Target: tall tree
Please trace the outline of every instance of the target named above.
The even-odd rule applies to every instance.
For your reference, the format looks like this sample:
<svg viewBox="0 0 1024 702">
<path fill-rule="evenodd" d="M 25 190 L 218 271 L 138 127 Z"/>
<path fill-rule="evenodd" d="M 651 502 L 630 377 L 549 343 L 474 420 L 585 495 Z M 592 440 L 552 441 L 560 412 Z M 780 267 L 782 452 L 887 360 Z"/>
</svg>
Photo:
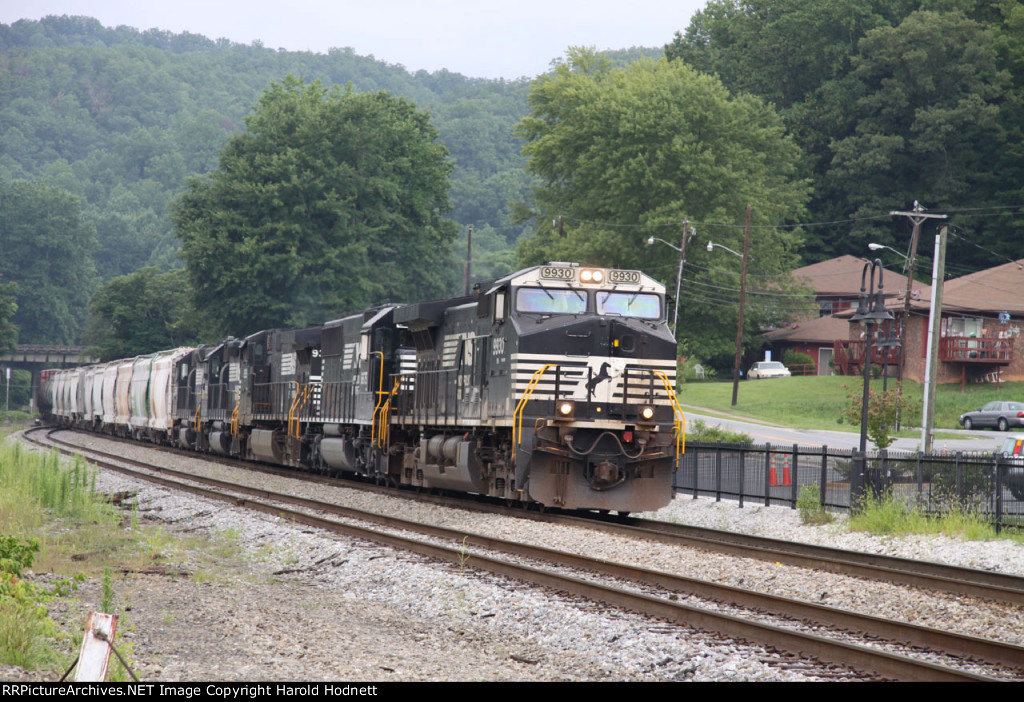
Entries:
<svg viewBox="0 0 1024 702">
<path fill-rule="evenodd" d="M 199 334 L 190 305 L 190 295 L 187 274 L 183 269 L 160 274 L 155 267 L 148 267 L 126 276 L 116 277 L 98 289 L 90 302 L 88 324 L 84 339 L 91 352 L 105 360 L 124 358 L 195 343 Z"/>
<path fill-rule="evenodd" d="M 758 274 L 768 275 L 789 269 L 800 234 L 793 229 L 774 229 L 763 225 L 783 222 L 801 216 L 808 186 L 794 176 L 799 153 L 770 107 L 750 96 L 732 96 L 718 80 L 677 61 L 640 61 L 617 70 L 602 56 L 588 49 L 571 49 L 567 60 L 533 82 L 530 98 L 532 113 L 519 127 L 530 169 L 543 183 L 535 192 L 535 234 L 520 245 L 520 262 L 528 264 L 554 259 L 646 269 L 667 281 L 675 281 L 677 266 L 665 249 L 643 246 L 649 235 L 678 242 L 684 217 L 701 229 L 701 237 L 687 251 L 687 283 L 680 307 L 679 338 L 699 343 L 704 354 L 726 357 L 734 344 L 721 320 L 735 314 L 739 260 L 719 251 L 708 253 L 704 247 L 709 239 L 742 251 L 744 209 L 752 205 L 756 230 L 750 246 Z M 721 301 L 717 288 L 731 292 L 734 301 Z M 561 215 L 563 238 L 550 224 Z M 750 314 L 752 329 L 765 318 Z"/>
<path fill-rule="evenodd" d="M 1020 221 L 1006 215 L 1024 192 L 1024 156 L 1021 137 L 1024 109 L 1024 73 L 1021 69 L 1024 41 L 1024 5 L 1018 0 L 712 0 L 666 48 L 666 55 L 718 76 L 730 89 L 750 92 L 773 103 L 804 152 L 803 166 L 814 182 L 809 219 L 823 224 L 807 228 L 804 257 L 813 261 L 840 254 L 864 255 L 867 240 L 904 245 L 910 235 L 886 216 L 887 211 L 908 209 L 914 200 L 948 212 L 970 239 L 986 242 L 986 249 L 967 246 L 955 239 L 949 253 L 961 262 L 977 268 L 989 265 L 990 248 L 1011 258 L 1019 251 Z M 849 223 L 855 217 L 877 218 Z"/>
<path fill-rule="evenodd" d="M 11 319 L 19 329 L 19 343 L 66 344 L 77 343 L 85 315 L 85 308 L 95 286 L 95 275 L 92 255 L 95 248 L 95 229 L 82 215 L 79 199 L 69 193 L 56 187 L 23 181 L 0 183 L 0 277 L 16 283 L 17 311 Z"/>
<path fill-rule="evenodd" d="M 254 114 L 246 120 L 246 132 L 233 138 L 222 152 L 219 169 L 207 178 L 190 180 L 186 191 L 172 208 L 195 297 L 195 306 L 211 332 L 242 334 L 261 328 L 318 322 L 374 302 L 419 299 L 444 293 L 456 280 L 447 250 L 456 226 L 443 217 L 448 210 L 448 179 L 452 165 L 427 116 L 406 100 L 383 93 L 355 93 L 351 88 L 326 90 L 317 81 L 307 86 L 292 76 L 266 90 Z"/>
<path fill-rule="evenodd" d="M 17 328 L 11 320 L 17 310 L 16 293 L 16 284 L 11 282 L 5 283 L 0 280 L 0 353 L 8 349 L 13 349 L 17 341 L 18 332 Z"/>
<path fill-rule="evenodd" d="M 902 209 L 918 198 L 931 207 L 980 206 L 1002 186 L 996 168 L 1003 158 L 1006 135 L 999 113 L 1010 84 L 1010 73 L 999 68 L 997 33 L 959 13 L 914 12 L 896 27 L 875 28 L 861 40 L 852 70 L 844 82 L 849 128 L 846 135 L 831 142 L 834 156 L 822 186 L 834 201 L 844 203 L 847 216 L 860 217 L 882 214 L 895 206 Z M 851 240 L 864 251 L 869 241 L 891 242 L 894 231 L 889 222 L 867 221 L 854 226 Z"/>
</svg>

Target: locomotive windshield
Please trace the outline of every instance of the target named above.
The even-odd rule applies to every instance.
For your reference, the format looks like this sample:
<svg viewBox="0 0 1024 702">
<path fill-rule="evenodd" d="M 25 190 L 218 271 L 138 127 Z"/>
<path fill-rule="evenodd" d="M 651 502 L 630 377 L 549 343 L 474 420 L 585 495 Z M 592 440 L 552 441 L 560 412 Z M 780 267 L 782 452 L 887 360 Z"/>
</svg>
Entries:
<svg viewBox="0 0 1024 702">
<path fill-rule="evenodd" d="M 614 315 L 647 319 L 660 319 L 660 301 L 658 295 L 637 293 L 598 291 L 596 297 L 597 313 L 603 315 Z"/>
<path fill-rule="evenodd" d="M 518 290 L 516 298 L 516 309 L 520 312 L 530 312 L 548 314 L 582 314 L 586 312 L 587 302 L 585 293 L 576 290 L 537 288 L 523 288 Z"/>
</svg>

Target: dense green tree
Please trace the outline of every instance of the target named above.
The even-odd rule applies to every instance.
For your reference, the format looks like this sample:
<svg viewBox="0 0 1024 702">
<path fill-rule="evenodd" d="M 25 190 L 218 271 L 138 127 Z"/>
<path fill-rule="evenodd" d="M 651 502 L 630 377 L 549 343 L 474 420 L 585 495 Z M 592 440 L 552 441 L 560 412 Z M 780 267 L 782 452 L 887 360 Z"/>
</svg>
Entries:
<svg viewBox="0 0 1024 702">
<path fill-rule="evenodd" d="M 157 268 L 147 267 L 129 275 L 114 278 L 96 291 L 89 306 L 88 323 L 84 339 L 92 354 L 100 356 L 104 360 L 124 358 L 195 343 L 199 337 L 191 304 L 187 272 L 181 269 L 161 274 Z"/>
<path fill-rule="evenodd" d="M 455 225 L 442 217 L 448 210 L 448 179 L 452 166 L 426 115 L 406 100 L 383 93 L 355 93 L 351 88 L 327 90 L 317 82 L 307 85 L 291 76 L 267 90 L 242 134 L 233 138 L 222 153 L 219 169 L 207 178 L 191 180 L 172 213 L 195 296 L 195 307 L 212 332 L 242 334 L 271 326 L 312 324 L 377 301 L 423 299 L 446 292 L 455 281 L 447 247 L 455 233 Z"/>
<path fill-rule="evenodd" d="M 809 205 L 811 222 L 838 222 L 808 228 L 804 257 L 811 261 L 845 253 L 863 255 L 866 240 L 905 245 L 909 232 L 885 216 L 888 211 L 909 209 L 914 201 L 952 213 L 951 222 L 974 241 L 985 241 L 985 249 L 952 241 L 950 256 L 977 269 L 990 264 L 988 248 L 1012 257 L 1019 253 L 1020 224 L 1005 214 L 1024 194 L 1024 118 L 1024 50 L 1024 5 L 1018 0 L 712 0 L 666 48 L 666 55 L 720 77 L 729 89 L 753 93 L 775 104 L 786 125 L 804 152 L 803 168 L 812 178 L 815 188 Z M 851 217 L 879 218 L 850 225 Z"/>
<path fill-rule="evenodd" d="M 18 308 L 12 319 L 19 329 L 19 343 L 73 344 L 77 342 L 85 315 L 85 307 L 95 286 L 95 275 L 92 256 L 95 246 L 95 228 L 83 216 L 79 200 L 68 192 L 51 186 L 23 181 L 0 182 L 0 277 L 17 283 L 16 296 Z"/>
<path fill-rule="evenodd" d="M 822 84 L 848 72 L 859 41 L 867 31 L 880 26 L 893 26 L 918 6 L 920 0 L 709 0 L 704 9 L 694 14 L 687 30 L 676 33 L 673 41 L 664 48 L 669 59 L 680 59 L 699 70 L 717 75 L 731 91 L 755 94 L 771 102 L 785 114 L 794 106 L 812 98 Z"/>
<path fill-rule="evenodd" d="M 914 12 L 896 27 L 882 27 L 872 30 L 861 40 L 851 73 L 844 82 L 848 135 L 832 141 L 833 158 L 822 185 L 832 200 L 843 202 L 849 217 L 871 217 L 896 207 L 905 208 L 918 198 L 933 209 L 982 204 L 1000 188 L 998 167 L 1007 141 L 999 110 L 1010 85 L 1010 73 L 999 68 L 997 33 L 959 13 Z M 854 226 L 849 242 L 863 250 L 872 239 L 888 244 L 894 232 L 890 222 L 867 221 Z"/>
<path fill-rule="evenodd" d="M 771 108 L 753 96 L 732 96 L 715 77 L 701 74 L 679 61 L 640 61 L 618 70 L 592 50 L 572 49 L 567 60 L 533 82 L 530 98 L 532 114 L 519 125 L 530 170 L 542 181 L 535 193 L 535 234 L 520 245 L 520 263 L 529 264 L 554 259 L 647 270 L 674 284 L 677 266 L 664 248 L 643 246 L 649 235 L 678 242 L 684 217 L 695 223 L 702 235 L 687 250 L 687 266 L 694 265 L 680 309 L 680 338 L 700 345 L 702 354 L 722 360 L 735 345 L 723 321 L 736 314 L 739 260 L 720 251 L 706 252 L 708 238 L 742 252 L 744 211 L 748 203 L 753 209 L 752 255 L 759 275 L 778 273 L 791 267 L 800 236 L 795 229 L 774 229 L 768 225 L 801 217 L 808 186 L 794 176 L 799 153 Z M 561 215 L 563 238 L 550 224 Z M 732 302 L 713 293 L 718 288 L 731 292 Z M 765 315 L 749 314 L 752 330 Z"/>
<path fill-rule="evenodd" d="M 410 73 L 400 66 L 357 55 L 350 49 L 334 49 L 325 54 L 286 51 L 155 30 L 141 32 L 130 27 L 104 28 L 97 20 L 80 17 L 48 17 L 38 21 L 23 20 L 8 26 L 0 24 L 0 179 L 44 181 L 80 196 L 86 215 L 96 223 L 100 247 L 96 255 L 97 272 L 104 281 L 144 265 L 156 265 L 166 270 L 180 265 L 167 204 L 182 191 L 186 177 L 216 170 L 220 153 L 230 137 L 244 128 L 244 119 L 267 85 L 289 73 L 329 84 L 352 84 L 357 92 L 385 90 L 408 98 L 428 112 L 456 161 L 451 195 L 454 219 L 463 225 L 490 226 L 512 243 L 522 231 L 508 217 L 508 201 L 524 198 L 528 182 L 511 126 L 526 112 L 527 81 L 475 80 L 447 71 Z"/>
<path fill-rule="evenodd" d="M 5 283 L 0 280 L 0 353 L 8 349 L 13 349 L 17 341 L 18 331 L 12 320 L 17 309 L 16 294 L 17 284 L 10 282 Z"/>
</svg>

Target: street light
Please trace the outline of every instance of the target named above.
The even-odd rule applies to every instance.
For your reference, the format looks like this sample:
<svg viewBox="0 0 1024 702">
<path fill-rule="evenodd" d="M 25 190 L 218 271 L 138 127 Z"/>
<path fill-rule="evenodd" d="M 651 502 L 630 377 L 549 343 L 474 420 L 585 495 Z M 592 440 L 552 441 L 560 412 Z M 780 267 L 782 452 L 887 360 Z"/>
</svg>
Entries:
<svg viewBox="0 0 1024 702">
<path fill-rule="evenodd" d="M 647 245 L 653 245 L 655 241 L 661 242 L 680 253 L 677 274 L 677 280 L 674 309 L 674 318 L 672 327 L 673 335 L 678 342 L 677 332 L 678 312 L 680 301 L 681 279 L 682 272 L 685 262 L 685 256 L 686 244 L 689 238 L 695 237 L 696 231 L 694 227 L 688 227 L 689 222 L 688 219 L 683 219 L 683 232 L 680 246 L 676 246 L 669 242 L 654 236 L 650 236 L 647 241 Z"/>
<path fill-rule="evenodd" d="M 742 267 L 737 336 L 733 373 L 733 383 L 732 406 L 736 406 L 738 397 L 738 386 L 742 345 L 742 339 L 744 312 L 745 291 L 750 233 L 751 208 L 748 204 L 746 211 L 746 218 L 744 248 L 742 255 L 723 245 L 709 241 L 707 245 L 707 252 L 712 252 L 714 248 L 722 248 L 737 256 L 742 258 Z"/>
<path fill-rule="evenodd" d="M 905 262 L 909 262 L 909 257 L 902 253 L 896 250 L 889 246 L 875 243 L 869 243 L 868 248 L 872 251 L 878 251 L 882 249 L 887 249 L 903 258 Z"/>
<path fill-rule="evenodd" d="M 714 248 L 721 248 L 726 250 L 738 257 L 743 258 L 743 255 L 737 252 L 726 246 L 709 241 L 706 248 L 709 253 L 712 252 Z"/>
</svg>

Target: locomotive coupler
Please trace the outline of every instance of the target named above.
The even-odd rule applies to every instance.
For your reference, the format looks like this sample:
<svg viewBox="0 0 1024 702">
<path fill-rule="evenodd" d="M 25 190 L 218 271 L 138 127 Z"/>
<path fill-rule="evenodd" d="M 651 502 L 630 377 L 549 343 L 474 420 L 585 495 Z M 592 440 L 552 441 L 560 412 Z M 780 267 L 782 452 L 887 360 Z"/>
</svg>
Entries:
<svg viewBox="0 0 1024 702">
<path fill-rule="evenodd" d="M 593 465 L 592 484 L 595 488 L 602 488 L 619 483 L 622 478 L 618 464 L 614 461 L 608 460 L 603 460 Z"/>
</svg>

